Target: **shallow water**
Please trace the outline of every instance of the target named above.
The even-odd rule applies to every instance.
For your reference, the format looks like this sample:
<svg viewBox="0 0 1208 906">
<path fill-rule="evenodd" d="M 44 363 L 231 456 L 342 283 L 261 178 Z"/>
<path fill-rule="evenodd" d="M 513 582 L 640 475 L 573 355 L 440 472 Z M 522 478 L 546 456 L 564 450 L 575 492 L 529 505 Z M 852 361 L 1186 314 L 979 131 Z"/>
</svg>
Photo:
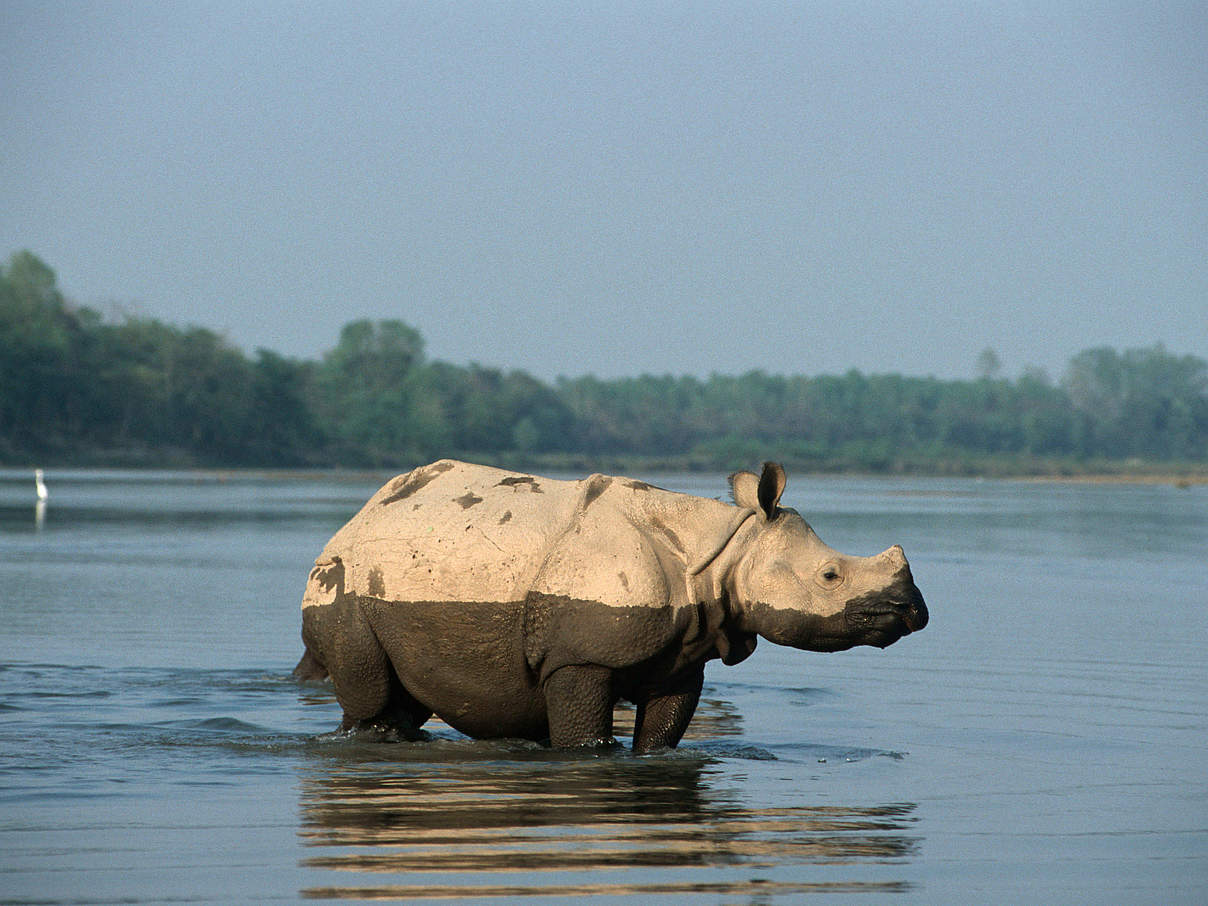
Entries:
<svg viewBox="0 0 1208 906">
<path fill-rule="evenodd" d="M 786 495 L 833 547 L 864 555 L 901 542 L 932 612 L 929 628 L 887 649 L 811 655 L 763 643 L 749 661 L 732 668 L 710 664 L 702 706 L 680 750 L 654 756 L 566 755 L 527 744 L 471 742 L 437 722 L 431 743 L 378 744 L 333 736 L 340 714 L 327 685 L 294 683 L 287 674 L 300 653 L 298 604 L 310 563 L 324 543 L 381 482 L 348 478 L 51 471 L 49 506 L 37 514 L 27 473 L 0 473 L 0 901 L 45 903 L 297 901 L 301 899 L 568 898 L 589 893 L 616 902 L 796 902 L 823 893 L 832 901 L 1201 903 L 1208 895 L 1208 488 L 793 477 Z M 720 497 L 722 477 L 642 476 L 666 487 Z"/>
</svg>

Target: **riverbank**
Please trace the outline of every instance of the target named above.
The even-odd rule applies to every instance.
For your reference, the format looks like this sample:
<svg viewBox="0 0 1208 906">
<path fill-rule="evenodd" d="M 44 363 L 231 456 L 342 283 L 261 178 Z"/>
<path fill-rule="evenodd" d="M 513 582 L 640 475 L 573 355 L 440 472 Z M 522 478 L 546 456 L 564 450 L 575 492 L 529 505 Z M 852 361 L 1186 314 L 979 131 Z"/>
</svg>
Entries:
<svg viewBox="0 0 1208 906">
<path fill-rule="evenodd" d="M 952 459 L 898 463 L 889 468 L 861 468 L 856 463 L 804 461 L 779 456 L 773 448 L 766 457 L 779 460 L 790 472 L 798 475 L 911 477 L 997 479 L 1041 483 L 1168 485 L 1187 487 L 1208 485 L 1208 463 L 1110 462 Z M 374 466 L 327 464 L 299 467 L 245 465 L 229 466 L 194 462 L 171 456 L 165 460 L 143 459 L 135 463 L 119 459 L 103 462 L 0 462 L 0 476 L 12 480 L 39 467 L 54 471 L 102 470 L 123 473 L 166 471 L 219 478 L 228 477 L 290 478 L 296 480 L 382 480 L 424 463 L 396 463 Z M 453 454 L 449 457 L 519 471 L 548 474 L 585 475 L 596 473 L 631 475 L 678 474 L 715 474 L 759 466 L 759 462 L 725 462 L 695 456 L 593 456 L 558 454 Z"/>
</svg>

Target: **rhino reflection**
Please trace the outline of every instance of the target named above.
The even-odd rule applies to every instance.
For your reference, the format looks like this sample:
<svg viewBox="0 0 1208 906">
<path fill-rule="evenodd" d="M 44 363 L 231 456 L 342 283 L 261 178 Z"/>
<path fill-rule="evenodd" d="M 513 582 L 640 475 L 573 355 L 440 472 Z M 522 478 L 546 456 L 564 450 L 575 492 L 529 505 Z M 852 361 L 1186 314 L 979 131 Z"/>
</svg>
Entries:
<svg viewBox="0 0 1208 906">
<path fill-rule="evenodd" d="M 316 853 L 303 861 L 307 868 L 345 872 L 342 883 L 302 891 L 308 897 L 405 898 L 530 895 L 763 895 L 815 891 L 900 891 L 908 887 L 893 868 L 915 855 L 913 803 L 855 807 L 806 805 L 778 808 L 748 808 L 724 789 L 734 761 L 722 765 L 689 749 L 654 758 L 607 757 L 559 758 L 542 749 L 514 749 L 468 741 L 456 757 L 434 763 L 434 746 L 405 747 L 423 762 L 346 760 L 326 764 L 303 782 L 301 836 Z M 701 715 L 715 719 L 702 733 L 715 738 L 719 728 L 733 728 L 733 718 L 720 703 L 706 702 Z M 752 868 L 766 875 L 753 881 Z M 537 873 L 518 880 L 516 872 Z M 390 747 L 397 760 L 400 747 Z"/>
</svg>

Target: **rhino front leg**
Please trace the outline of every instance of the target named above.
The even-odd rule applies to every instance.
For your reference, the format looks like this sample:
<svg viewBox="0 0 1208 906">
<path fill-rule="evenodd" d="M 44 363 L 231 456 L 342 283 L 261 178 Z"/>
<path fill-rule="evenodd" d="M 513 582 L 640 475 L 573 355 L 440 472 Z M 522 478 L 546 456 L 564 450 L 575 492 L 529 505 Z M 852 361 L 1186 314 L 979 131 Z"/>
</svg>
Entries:
<svg viewBox="0 0 1208 906">
<path fill-rule="evenodd" d="M 612 718 L 615 701 L 611 669 L 592 665 L 577 665 L 558 668 L 546 681 L 544 688 L 550 732 L 550 744 L 555 748 L 599 747 L 616 745 L 616 741 L 612 736 Z"/>
<path fill-rule="evenodd" d="M 680 674 L 668 685 L 650 691 L 648 695 L 637 703 L 633 744 L 634 753 L 643 753 L 662 748 L 673 748 L 677 746 L 692 718 L 699 700 L 703 684 L 704 668 L 703 663 Z"/>
</svg>

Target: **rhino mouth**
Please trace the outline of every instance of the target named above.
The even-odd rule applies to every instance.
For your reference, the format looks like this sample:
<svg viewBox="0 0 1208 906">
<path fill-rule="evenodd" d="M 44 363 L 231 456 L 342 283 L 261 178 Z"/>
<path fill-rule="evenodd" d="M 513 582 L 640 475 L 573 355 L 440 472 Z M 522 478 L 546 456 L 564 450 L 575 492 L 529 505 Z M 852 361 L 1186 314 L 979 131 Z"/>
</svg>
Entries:
<svg viewBox="0 0 1208 906">
<path fill-rule="evenodd" d="M 885 647 L 904 636 L 923 629 L 928 623 L 929 615 L 921 594 L 915 589 L 899 598 L 852 601 L 844 610 L 844 620 L 853 632 L 867 638 L 866 644 Z"/>
</svg>

